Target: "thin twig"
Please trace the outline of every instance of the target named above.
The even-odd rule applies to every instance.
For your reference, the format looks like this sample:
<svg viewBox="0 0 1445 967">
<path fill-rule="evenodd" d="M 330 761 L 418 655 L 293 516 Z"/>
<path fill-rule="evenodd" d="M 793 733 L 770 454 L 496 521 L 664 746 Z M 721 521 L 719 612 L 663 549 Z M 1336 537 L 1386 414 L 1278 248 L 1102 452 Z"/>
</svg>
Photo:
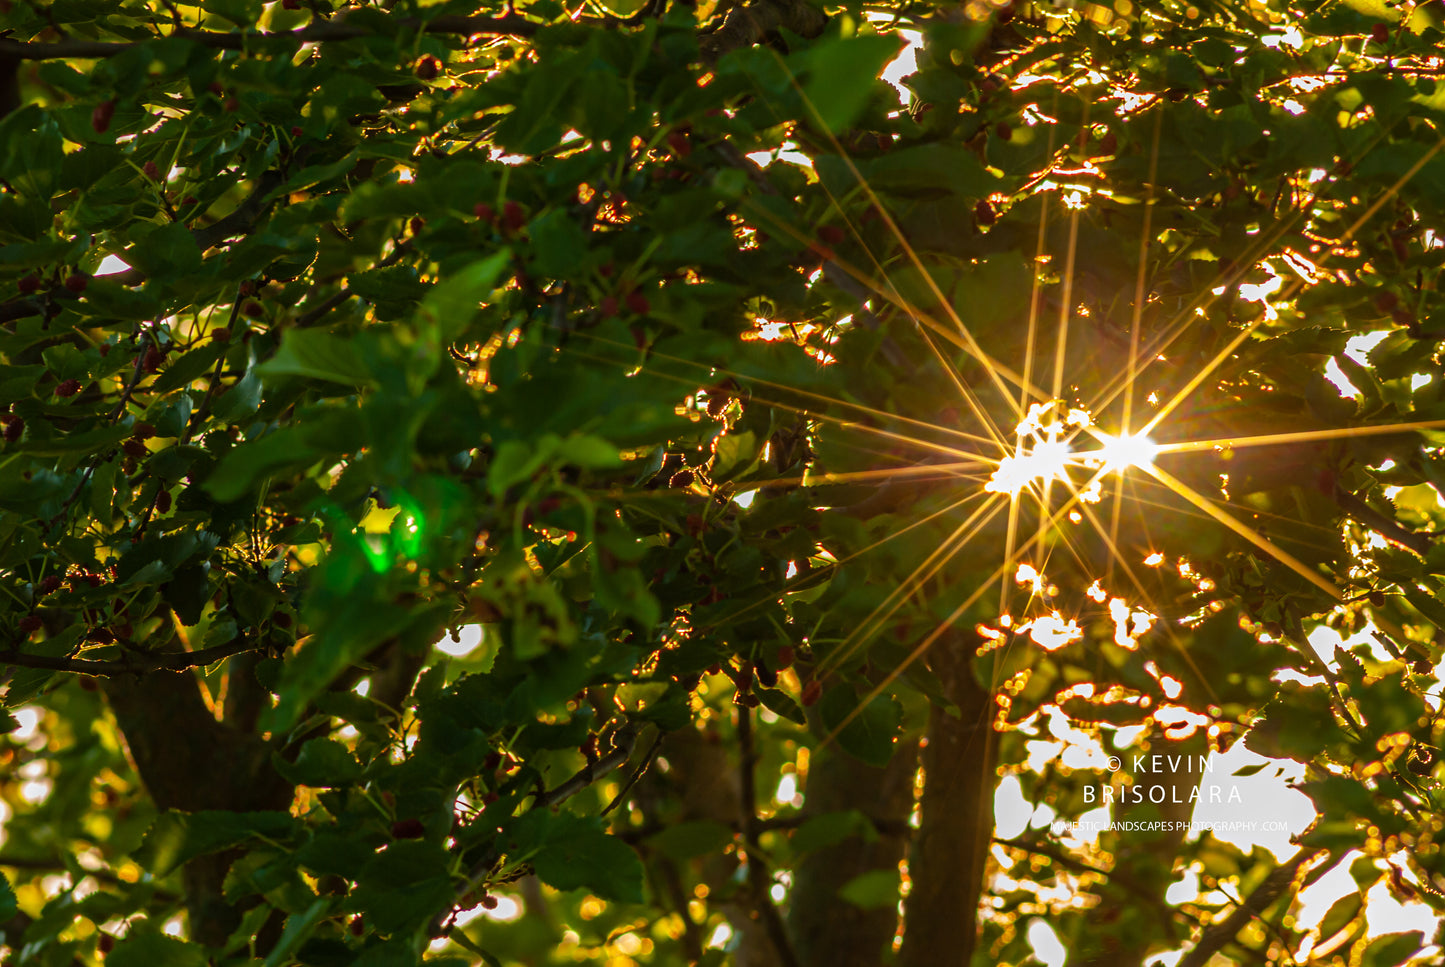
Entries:
<svg viewBox="0 0 1445 967">
<path fill-rule="evenodd" d="M 546 808 L 561 802 L 625 764 L 631 756 L 634 748 L 636 735 L 634 728 L 629 725 L 618 730 L 613 738 L 614 751 L 590 763 L 570 778 L 551 790 L 538 795 L 532 809 Z"/>
<path fill-rule="evenodd" d="M 633 787 L 649 767 L 656 755 L 661 745 L 664 734 L 660 729 L 658 733 L 639 766 L 624 784 L 612 801 L 599 814 L 605 816 L 621 803 Z"/>
</svg>

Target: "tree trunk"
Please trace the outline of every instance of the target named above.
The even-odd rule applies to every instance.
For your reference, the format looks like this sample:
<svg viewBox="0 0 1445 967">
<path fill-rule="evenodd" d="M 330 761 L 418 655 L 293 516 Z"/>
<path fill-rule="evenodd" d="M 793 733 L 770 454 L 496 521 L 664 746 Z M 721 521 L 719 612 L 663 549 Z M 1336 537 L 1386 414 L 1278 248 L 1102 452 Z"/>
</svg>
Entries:
<svg viewBox="0 0 1445 967">
<path fill-rule="evenodd" d="M 158 671 L 137 677 L 128 676 L 104 680 L 104 691 L 139 776 L 159 808 L 191 812 L 205 810 L 258 811 L 288 809 L 294 789 L 271 766 L 271 747 L 257 736 L 217 721 L 203 700 L 195 673 Z M 199 857 L 187 864 L 183 872 L 191 940 L 210 946 L 222 945 L 239 923 L 241 911 L 225 901 L 221 887 L 234 854 L 224 853 Z"/>
<path fill-rule="evenodd" d="M 839 888 L 858 876 L 874 871 L 896 872 L 904 856 L 910 830 L 907 823 L 914 804 L 914 782 L 918 761 L 917 741 L 902 743 L 887 766 L 880 768 L 866 765 L 834 745 L 813 754 L 808 765 L 804 818 L 854 808 L 871 820 L 878 835 L 870 837 L 856 836 L 809 854 L 797 865 L 789 903 L 788 923 L 802 967 L 875 967 L 888 957 L 899 922 L 895 903 L 871 910 L 858 909 L 838 897 Z"/>
<path fill-rule="evenodd" d="M 709 820 L 737 827 L 742 810 L 742 792 L 738 764 L 726 747 L 695 728 L 686 728 L 667 734 L 660 751 L 671 767 L 665 775 L 651 769 L 643 782 L 665 782 L 668 788 L 659 795 L 664 800 L 671 798 L 682 803 L 678 822 Z M 759 911 L 761 903 L 747 882 L 738 883 L 739 861 L 737 853 L 712 854 L 702 860 L 701 879 L 709 888 L 709 903 L 723 911 L 739 940 L 729 963 L 737 967 L 780 967 L 785 961 L 772 940 Z"/>
<path fill-rule="evenodd" d="M 924 775 L 920 820 L 909 861 L 911 891 L 906 902 L 904 937 L 898 963 L 903 967 L 935 967 L 940 964 L 968 965 L 977 940 L 978 912 L 993 829 L 993 800 L 997 747 L 992 721 L 994 706 L 991 691 L 981 686 L 974 676 L 972 650 L 959 634 L 950 631 L 933 646 L 928 663 L 941 682 L 945 695 L 961 712 L 957 718 L 935 707 L 930 710 L 927 741 L 921 756 Z"/>
</svg>

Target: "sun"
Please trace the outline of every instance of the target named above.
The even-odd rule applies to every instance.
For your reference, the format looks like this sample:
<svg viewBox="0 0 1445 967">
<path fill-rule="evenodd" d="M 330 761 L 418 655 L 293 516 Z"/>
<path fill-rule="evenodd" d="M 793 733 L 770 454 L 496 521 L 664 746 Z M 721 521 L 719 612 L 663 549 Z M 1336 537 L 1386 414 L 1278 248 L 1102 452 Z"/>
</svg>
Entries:
<svg viewBox="0 0 1445 967">
<path fill-rule="evenodd" d="M 1131 468 L 1146 469 L 1152 466 L 1160 447 L 1144 434 L 1124 434 L 1116 436 L 1100 433 L 1096 437 L 1101 444 L 1098 450 L 1080 454 L 1080 458 L 1097 464 L 1107 472 L 1123 473 Z"/>
</svg>

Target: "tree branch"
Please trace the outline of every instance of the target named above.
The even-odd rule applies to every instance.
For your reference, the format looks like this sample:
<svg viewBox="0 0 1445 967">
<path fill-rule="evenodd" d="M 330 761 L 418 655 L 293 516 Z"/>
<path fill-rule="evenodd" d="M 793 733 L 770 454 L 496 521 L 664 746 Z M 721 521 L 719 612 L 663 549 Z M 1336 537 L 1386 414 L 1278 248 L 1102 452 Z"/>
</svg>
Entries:
<svg viewBox="0 0 1445 967">
<path fill-rule="evenodd" d="M 239 636 L 230 642 L 193 652 L 176 652 L 134 656 L 119 660 L 98 660 L 63 658 L 23 653 L 13 650 L 0 652 L 0 664 L 22 667 L 44 669 L 105 677 L 143 673 L 162 670 L 179 671 L 194 667 L 208 665 L 245 652 L 255 650 L 255 646 L 244 636 Z"/>
<path fill-rule="evenodd" d="M 1388 540 L 1417 554 L 1423 558 L 1427 556 L 1436 535 L 1408 530 L 1397 520 L 1371 507 L 1354 494 L 1336 486 L 1333 496 L 1336 503 L 1348 516 L 1367 527 L 1376 531 Z"/>
<path fill-rule="evenodd" d="M 638 729 L 636 725 L 628 723 L 617 730 L 613 738 L 613 750 L 589 764 L 553 789 L 540 792 L 528 811 L 552 808 L 624 765 L 630 758 L 634 750 Z M 503 853 L 495 842 L 472 866 L 470 875 L 454 893 L 458 901 L 481 886 L 491 874 L 492 868 Z M 440 936 L 449 918 L 449 911 L 444 911 L 433 918 L 429 926 L 429 936 Z"/>
<path fill-rule="evenodd" d="M 702 39 L 700 46 L 705 57 L 715 60 L 730 51 L 755 44 L 772 34 L 786 30 L 805 38 L 818 37 L 829 22 L 827 15 L 804 0 L 753 0 L 747 4 L 733 7 L 727 14 L 723 24 L 718 30 Z"/>
<path fill-rule="evenodd" d="M 267 205 L 270 194 L 284 182 L 284 171 L 269 170 L 260 176 L 252 193 L 232 211 L 212 224 L 192 230 L 192 236 L 202 253 L 226 240 L 249 233 Z M 78 301 L 80 295 L 63 288 L 58 288 L 42 296 L 16 299 L 0 304 L 0 324 L 46 313 L 47 300 Z M 145 281 L 145 275 L 140 269 L 132 267 L 118 272 L 95 276 L 97 280 L 125 285 L 139 285 Z M 0 45 L 9 43 L 0 39 Z"/>
<path fill-rule="evenodd" d="M 617 731 L 614 737 L 614 751 L 585 766 L 570 778 L 551 790 L 539 795 L 531 808 L 536 809 L 548 808 L 565 800 L 625 764 L 631 756 L 635 746 L 636 728 L 628 724 Z"/>
<path fill-rule="evenodd" d="M 22 857 L 0 853 L 0 867 L 30 872 L 43 872 L 56 871 L 70 873 L 73 884 L 86 877 L 90 877 L 101 883 L 122 888 L 134 886 L 132 882 L 123 879 L 108 869 L 93 870 L 80 866 L 78 876 L 73 868 L 57 858 Z M 157 887 L 151 888 L 156 899 L 169 903 L 181 898 L 174 893 Z"/>
<path fill-rule="evenodd" d="M 1204 967 L 1214 954 L 1227 944 L 1253 919 L 1257 917 L 1285 893 L 1304 864 L 1320 854 L 1320 850 L 1302 849 L 1288 861 L 1271 872 L 1261 884 L 1224 920 L 1211 926 L 1203 932 L 1198 944 L 1181 959 L 1176 967 Z"/>
<path fill-rule="evenodd" d="M 994 837 L 992 842 L 1025 852 L 1045 857 L 1075 872 L 1093 873 L 1122 888 L 1149 906 L 1156 908 L 1170 921 L 1178 914 L 1158 892 L 1146 888 L 1123 871 L 1106 869 L 1088 863 L 1071 856 L 1068 852 L 1043 842 L 1032 842 L 1017 838 Z"/>
<path fill-rule="evenodd" d="M 377 29 L 359 24 L 354 25 L 342 17 L 293 30 L 273 33 L 251 32 L 216 32 L 182 28 L 169 35 L 169 39 L 184 39 L 204 47 L 220 50 L 244 50 L 258 44 L 285 42 L 293 46 L 358 39 L 377 35 Z M 530 37 L 543 25 L 520 16 L 489 17 L 443 16 L 427 21 L 416 18 L 400 18 L 392 23 L 393 31 L 416 30 L 422 33 L 467 36 L 476 35 Z M 7 56 L 21 60 L 80 59 L 103 59 L 118 55 L 139 46 L 141 42 L 114 42 L 71 39 L 46 43 L 0 39 L 0 57 Z"/>
</svg>

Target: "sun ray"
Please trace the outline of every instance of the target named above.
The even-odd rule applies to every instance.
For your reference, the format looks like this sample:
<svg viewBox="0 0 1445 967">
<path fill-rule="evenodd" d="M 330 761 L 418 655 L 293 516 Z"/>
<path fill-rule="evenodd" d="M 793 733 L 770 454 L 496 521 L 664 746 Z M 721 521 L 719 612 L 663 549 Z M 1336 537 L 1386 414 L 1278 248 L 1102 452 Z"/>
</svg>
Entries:
<svg viewBox="0 0 1445 967">
<path fill-rule="evenodd" d="M 1211 517 L 1294 571 L 1337 601 L 1343 601 L 1346 597 L 1334 584 L 1326 580 L 1302 562 L 1254 530 L 1218 508 L 1209 500 L 1157 466 L 1152 466 L 1145 469 L 1174 493 L 1193 504 Z"/>
<path fill-rule="evenodd" d="M 984 493 L 974 492 L 855 551 L 826 565 L 827 569 L 831 570 L 853 561 L 899 537 L 937 518 L 961 508 L 970 502 L 983 498 Z M 782 589 L 765 593 L 756 600 L 705 625 L 699 625 L 699 630 L 706 630 L 729 622 L 752 610 L 778 600 L 778 596 L 800 590 L 806 582 L 820 580 L 816 573 L 787 580 Z"/>
<path fill-rule="evenodd" d="M 917 331 L 938 361 L 945 374 L 954 385 L 963 400 L 985 431 L 1001 449 L 1007 448 L 999 428 L 989 413 L 983 408 L 974 392 L 964 383 L 956 366 L 943 353 L 928 333 L 929 326 L 919 324 Z M 841 216 L 861 248 L 868 256 L 879 276 L 883 278 L 897 306 L 908 303 L 889 277 L 886 269 L 867 245 L 858 226 L 826 185 L 819 183 L 835 209 Z M 842 155 L 841 146 L 830 132 L 829 137 Z M 911 317 L 922 316 L 911 308 L 906 310 Z M 861 183 L 863 179 L 850 163 L 850 168 Z M 873 197 L 874 207 L 881 211 L 881 204 Z M 1028 379 L 1026 374 L 1022 381 L 1027 385 Z M 1020 390 L 1026 398 L 1027 390 Z"/>
<path fill-rule="evenodd" d="M 1006 386 L 1007 382 L 1040 399 L 1048 398 L 1042 389 L 1028 385 L 1020 375 L 985 352 L 958 316 L 956 310 L 944 300 L 936 281 L 926 270 L 890 215 L 883 209 L 865 184 L 865 190 L 878 208 L 880 215 L 925 279 L 932 293 L 944 307 L 946 314 L 955 324 L 954 329 L 943 325 L 904 297 L 891 284 L 886 290 L 869 275 L 835 254 L 829 262 L 846 275 L 904 313 L 916 324 L 930 328 L 939 336 L 966 352 L 981 364 L 1000 393 L 1012 408 L 1017 408 Z M 763 208 L 745 206 L 751 216 L 767 223 L 777 234 L 785 234 L 804 245 L 813 241 Z M 845 155 L 843 160 L 853 167 Z"/>
<path fill-rule="evenodd" d="M 850 471 L 748 481 L 740 485 L 740 489 L 764 489 L 780 487 L 803 486 L 812 487 L 834 484 L 885 481 L 909 477 L 944 480 L 958 479 L 979 480 L 984 478 L 953 472 L 964 470 L 990 467 L 995 464 L 982 459 L 975 462 L 961 462 L 946 464 L 924 464 L 885 470 Z"/>
<path fill-rule="evenodd" d="M 1152 600 L 1152 596 L 1118 547 L 1113 536 L 1106 534 L 1100 521 L 1086 503 L 1081 501 L 1078 508 L 1090 522 L 1107 547 L 1111 560 L 1116 560 L 1142 599 L 1144 604 L 1162 616 L 1166 610 Z M 1171 621 L 1163 620 L 1156 625 L 1164 632 L 1166 638 L 1195 675 L 1211 702 L 1217 702 L 1218 698 L 1203 672 L 1194 661 L 1175 631 Z"/>
<path fill-rule="evenodd" d="M 1008 561 L 1013 559 L 1015 555 L 1015 546 L 1017 542 L 1017 529 L 1019 513 L 1019 501 L 1013 499 L 1010 503 L 1004 551 L 1004 560 Z M 998 609 L 1000 614 L 1008 613 L 1011 588 L 1005 580 L 1000 587 L 1000 599 Z"/>
<path fill-rule="evenodd" d="M 942 307 L 964 341 L 966 349 L 982 364 L 1002 397 L 1012 405 L 1012 397 L 1003 382 L 1003 376 L 1008 370 L 984 352 L 971 332 L 958 315 L 952 304 L 945 296 L 891 215 L 821 117 L 792 72 L 788 71 L 789 80 L 818 125 L 819 129 L 823 131 L 845 166 L 885 225 L 895 238 L 908 259 L 924 279 L 933 296 Z M 874 285 L 846 263 L 835 260 L 838 265 L 860 282 L 876 289 Z M 781 55 L 774 51 L 774 58 L 787 70 Z M 1010 375 L 1010 380 L 1023 385 L 1028 385 L 1018 377 Z M 1015 416 L 1022 417 L 1022 408 L 1015 406 Z M 917 322 L 924 316 L 910 312 Z"/>
<path fill-rule="evenodd" d="M 1155 508 L 1195 519 L 1214 519 L 1209 515 L 1190 508 L 1151 499 L 1134 492 L 1128 499 L 1141 506 Z M 1254 516 L 1276 520 L 1296 526 L 1314 530 L 1333 537 L 1337 536 L 1337 531 L 1324 526 L 1300 520 L 1294 516 L 1250 508 L 1247 512 Z M 1174 493 L 1160 481 L 1131 475 L 1127 483 L 1130 488 L 1147 485 L 1170 493 Z M 1222 509 L 1239 509 L 1237 505 L 1226 500 L 1201 494 L 1203 498 L 1211 501 Z M 1335 544 L 1310 543 L 1310 546 L 1322 551 L 1334 550 Z M 1147 529 L 1148 520 L 1139 520 L 1139 527 Z"/>
<path fill-rule="evenodd" d="M 1222 282 L 1225 287 L 1231 286 L 1269 252 L 1325 194 L 1326 182 L 1271 229 L 1261 235 L 1251 249 L 1251 254 L 1241 258 Z M 1209 309 L 1220 296 L 1211 292 L 1179 309 L 1175 316 L 1141 353 L 1131 354 L 1131 359 L 1142 361 L 1144 370 L 1152 365 L 1167 348 L 1188 329 L 1195 314 Z M 1341 241 L 1348 240 L 1422 168 L 1445 144 L 1444 137 L 1403 175 L 1348 228 Z M 1101 410 L 1109 405 L 1143 370 L 1135 370 L 1131 379 L 1122 374 L 1105 383 L 1093 405 L 1094 410 Z M 1217 357 L 1207 368 L 1205 378 L 1234 348 L 1233 342 L 1221 357 Z M 1263 321 L 1262 317 L 1251 324 L 1236 342 L 1248 337 Z M 1197 381 L 1173 401 L 1174 407 L 1197 387 Z M 1286 298 L 1304 283 L 1297 277 L 1288 293 L 1281 294 L 1278 298 Z M 1361 153 L 1366 155 L 1384 138 L 1383 134 Z M 1167 414 L 1156 414 L 1149 428 L 1158 424 Z"/>
<path fill-rule="evenodd" d="M 819 749 L 827 747 L 846 726 L 868 705 L 891 686 L 909 666 L 929 650 L 939 638 L 1000 579 L 1006 580 L 1016 561 L 1017 556 L 1027 552 L 1038 539 L 1034 537 L 1018 548 L 1017 555 L 1009 556 L 984 580 L 906 656 L 877 683 L 843 719 L 820 742 Z M 1079 498 L 1073 496 L 1052 514 L 1051 526 L 1068 513 Z M 996 686 L 999 657 L 996 652 L 994 679 L 989 690 Z"/>
<path fill-rule="evenodd" d="M 818 663 L 816 673 L 819 677 L 842 664 L 904 604 L 913 593 L 929 580 L 960 551 L 967 547 L 974 537 L 989 523 L 1002 507 L 997 498 L 990 498 L 963 522 L 908 575 L 889 594 L 868 616 L 861 621 L 836 650 Z"/>
<path fill-rule="evenodd" d="M 1273 434 L 1156 444 L 1157 453 L 1184 453 L 1226 449 L 1240 449 L 1252 447 L 1273 446 L 1331 440 L 1362 438 L 1375 436 L 1401 434 L 1422 430 L 1445 430 L 1445 420 L 1428 420 L 1389 424 L 1382 424 L 1300 431 L 1290 431 Z"/>
<path fill-rule="evenodd" d="M 850 409 L 867 416 L 924 428 L 934 432 L 961 438 L 971 443 L 990 444 L 990 439 L 959 430 L 842 400 L 757 377 L 662 353 L 653 353 L 654 357 L 707 370 L 706 377 L 688 377 L 653 369 L 641 370 L 648 375 L 677 382 L 696 389 L 700 378 L 714 379 L 719 376 L 734 378 L 810 398 L 824 404 Z M 763 404 L 831 423 L 842 428 L 860 430 L 951 457 L 976 458 L 976 453 L 834 416 L 826 412 L 807 409 L 780 401 L 754 396 Z M 633 350 L 631 346 L 596 334 L 577 332 L 572 335 L 581 335 L 607 345 Z M 569 347 L 567 351 L 584 358 L 607 362 L 616 362 Z"/>
<path fill-rule="evenodd" d="M 1139 248 L 1133 311 L 1131 317 L 1129 350 L 1126 365 L 1120 439 L 1131 439 L 1137 364 L 1145 295 L 1145 288 L 1153 212 L 1156 203 L 1155 192 L 1163 115 L 1162 111 L 1156 113 L 1152 140 Z M 1124 475 L 1118 474 L 1115 480 L 1115 493 L 1112 508 L 1109 534 L 1111 542 L 1116 541 L 1123 501 Z M 1113 564 L 1112 557 L 1106 565 L 1105 582 L 1111 581 Z"/>
<path fill-rule="evenodd" d="M 1150 433 L 1234 352 L 1268 317 L 1263 313 L 1243 329 L 1166 403 L 1162 404 L 1142 430 L 1145 435 Z M 1445 145 L 1445 136 L 1427 151 L 1385 192 L 1360 215 L 1341 237 L 1341 243 L 1349 240 L 1432 159 Z M 1278 295 L 1283 301 L 1292 298 L 1306 283 L 1297 277 Z M 1299 211 L 1308 210 L 1320 196 L 1317 192 Z"/>
<path fill-rule="evenodd" d="M 976 419 L 985 427 L 994 444 L 1002 450 L 1007 450 L 1007 445 L 994 421 L 990 418 L 973 392 L 962 380 L 955 368 L 947 359 L 925 329 L 920 328 L 919 333 L 942 366 L 945 372 Z"/>
</svg>

